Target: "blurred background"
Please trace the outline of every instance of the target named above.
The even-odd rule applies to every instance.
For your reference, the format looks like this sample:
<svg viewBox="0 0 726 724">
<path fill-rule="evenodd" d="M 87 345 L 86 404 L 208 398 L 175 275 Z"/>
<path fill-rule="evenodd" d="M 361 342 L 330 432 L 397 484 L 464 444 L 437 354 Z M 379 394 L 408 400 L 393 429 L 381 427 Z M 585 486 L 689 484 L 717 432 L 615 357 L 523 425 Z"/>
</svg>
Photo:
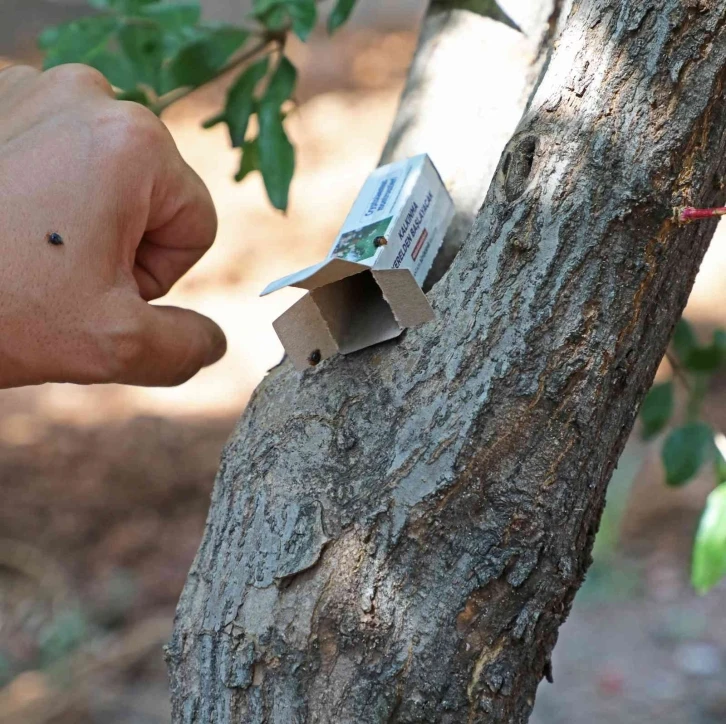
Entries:
<svg viewBox="0 0 726 724">
<path fill-rule="evenodd" d="M 223 102 L 224 83 L 199 91 L 172 108 L 164 117 L 184 156 L 209 185 L 220 216 L 216 246 L 170 295 L 170 302 L 199 310 L 221 323 L 231 344 L 225 360 L 176 390 L 54 385 L 0 393 L 0 724 L 161 724 L 169 721 L 167 682 L 161 647 L 169 636 L 175 604 L 201 536 L 220 450 L 258 381 L 283 355 L 270 323 L 298 294 L 289 289 L 262 299 L 256 295 L 267 282 L 318 260 L 326 251 L 364 178 L 376 164 L 396 108 L 424 7 L 422 0 L 361 0 L 351 23 L 331 39 L 318 31 L 305 46 L 292 40 L 291 54 L 300 72 L 299 105 L 288 123 L 299 157 L 287 216 L 272 211 L 257 174 L 237 185 L 232 181 L 238 158 L 221 126 L 204 132 L 199 125 Z M 562 632 L 554 660 L 555 683 L 541 685 L 533 722 L 726 723 L 726 588 L 722 585 L 705 597 L 697 597 L 688 586 L 690 549 L 699 514 L 713 482 L 707 470 L 695 484 L 676 490 L 665 487 L 656 444 L 644 444 L 633 435 L 609 492 L 608 507 L 590 575 Z M 41 65 L 34 38 L 42 28 L 85 12 L 77 0 L 0 0 L 0 65 L 20 61 Z M 706 259 L 686 315 L 703 335 L 726 323 L 726 233 L 721 229 Z M 244 0 L 204 0 L 206 17 L 235 22 L 247 10 Z M 726 377 L 715 378 L 708 398 L 707 415 L 726 430 Z"/>
</svg>

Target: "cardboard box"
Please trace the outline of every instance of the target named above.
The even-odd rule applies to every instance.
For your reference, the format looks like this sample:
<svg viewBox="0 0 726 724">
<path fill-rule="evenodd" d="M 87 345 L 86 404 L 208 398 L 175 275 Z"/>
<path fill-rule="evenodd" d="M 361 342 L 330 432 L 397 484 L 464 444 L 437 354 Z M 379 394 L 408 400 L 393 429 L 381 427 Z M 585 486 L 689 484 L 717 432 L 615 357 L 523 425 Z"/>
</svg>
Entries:
<svg viewBox="0 0 726 724">
<path fill-rule="evenodd" d="M 367 179 L 327 257 L 320 263 L 278 280 L 266 286 L 262 296 L 290 285 L 310 291 L 272 324 L 286 351 L 299 370 L 337 353 L 347 354 L 400 335 L 402 330 L 434 319 L 433 311 L 421 287 L 441 245 L 454 213 L 453 203 L 428 155 L 421 155 L 376 169 Z"/>
</svg>

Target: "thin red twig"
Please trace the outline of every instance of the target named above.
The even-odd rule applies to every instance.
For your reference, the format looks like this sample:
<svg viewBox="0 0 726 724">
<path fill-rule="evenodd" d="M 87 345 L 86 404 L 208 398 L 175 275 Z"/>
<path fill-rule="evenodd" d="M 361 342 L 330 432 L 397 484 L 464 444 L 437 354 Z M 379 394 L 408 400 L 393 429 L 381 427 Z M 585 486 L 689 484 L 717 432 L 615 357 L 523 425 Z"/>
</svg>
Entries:
<svg viewBox="0 0 726 724">
<path fill-rule="evenodd" d="M 703 208 L 687 207 L 683 207 L 675 209 L 675 215 L 678 220 L 683 223 L 687 223 L 691 221 L 706 219 L 726 215 L 726 207 Z"/>
</svg>

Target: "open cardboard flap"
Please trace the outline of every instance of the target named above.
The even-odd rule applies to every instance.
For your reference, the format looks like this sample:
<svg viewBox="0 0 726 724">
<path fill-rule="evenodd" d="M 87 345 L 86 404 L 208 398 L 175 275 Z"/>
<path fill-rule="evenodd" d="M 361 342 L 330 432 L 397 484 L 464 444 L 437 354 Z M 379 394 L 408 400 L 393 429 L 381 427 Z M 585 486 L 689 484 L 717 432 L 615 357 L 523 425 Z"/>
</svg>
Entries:
<svg viewBox="0 0 726 724">
<path fill-rule="evenodd" d="M 368 265 L 352 262 L 337 258 L 333 258 L 314 265 L 270 283 L 259 295 L 263 296 L 288 286 L 311 290 L 370 269 Z"/>
<path fill-rule="evenodd" d="M 366 267 L 334 281 L 329 280 L 315 288 L 279 317 L 272 325 L 297 369 L 303 369 L 315 361 L 325 359 L 339 352 L 345 354 L 397 337 L 405 329 L 434 319 L 433 311 L 425 295 L 408 269 L 388 270 L 372 270 Z"/>
<path fill-rule="evenodd" d="M 454 213 L 453 203 L 440 177 L 428 156 L 424 154 L 378 168 L 369 176 L 346 219 L 326 259 L 319 263 L 271 283 L 262 291 L 263 296 L 289 285 L 305 289 L 309 292 L 272 324 L 285 349 L 298 369 L 303 369 L 337 353 L 349 353 L 398 336 L 402 330 L 434 319 L 433 311 L 421 288 Z"/>
</svg>

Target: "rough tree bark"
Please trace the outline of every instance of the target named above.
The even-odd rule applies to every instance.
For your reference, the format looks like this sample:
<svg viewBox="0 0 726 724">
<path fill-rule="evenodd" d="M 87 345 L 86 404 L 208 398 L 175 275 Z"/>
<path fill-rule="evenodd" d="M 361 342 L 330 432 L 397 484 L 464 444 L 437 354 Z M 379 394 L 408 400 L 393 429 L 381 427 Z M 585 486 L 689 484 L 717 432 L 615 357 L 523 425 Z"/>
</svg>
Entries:
<svg viewBox="0 0 726 724">
<path fill-rule="evenodd" d="M 283 363 L 261 384 L 225 450 L 204 538 L 180 602 L 173 640 L 168 649 L 175 723 L 526 722 L 561 625 L 585 573 L 609 478 L 686 299 L 716 224 L 678 225 L 670 210 L 682 203 L 709 205 L 722 202 L 726 152 L 726 0 L 577 0 L 527 113 L 507 146 L 473 229 L 450 270 L 429 294 L 438 320 L 390 344 L 331 360 L 301 375 Z"/>
</svg>

